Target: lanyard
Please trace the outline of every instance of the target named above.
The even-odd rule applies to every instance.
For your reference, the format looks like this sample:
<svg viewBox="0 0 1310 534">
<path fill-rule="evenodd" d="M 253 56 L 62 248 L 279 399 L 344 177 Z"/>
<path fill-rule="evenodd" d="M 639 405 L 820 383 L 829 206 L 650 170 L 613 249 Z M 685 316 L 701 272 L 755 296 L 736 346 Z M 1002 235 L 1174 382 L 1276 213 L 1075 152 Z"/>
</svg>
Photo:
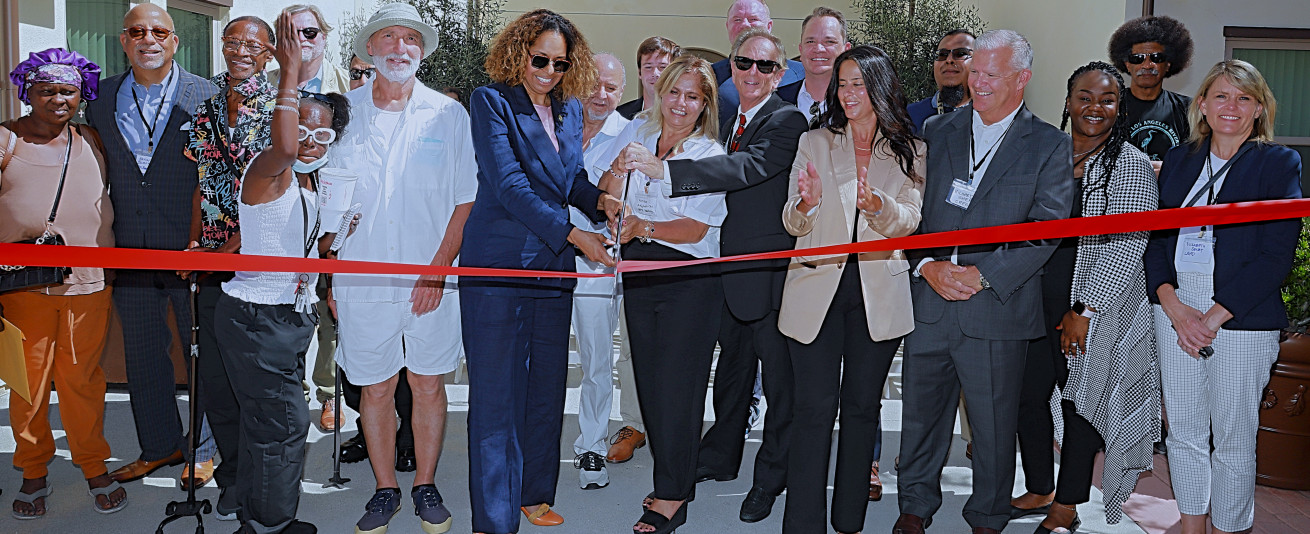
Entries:
<svg viewBox="0 0 1310 534">
<path fill-rule="evenodd" d="M 321 224 L 321 214 L 316 210 L 314 226 L 312 232 L 310 232 L 309 221 L 309 217 L 306 203 L 303 192 L 297 191 L 304 217 L 304 228 L 305 250 L 304 257 L 309 258 L 316 240 Z M 310 175 L 315 191 L 316 197 L 318 194 L 318 171 L 313 171 Z M 299 189 L 300 185 L 296 182 L 293 186 Z M 295 177 L 293 172 L 293 180 L 298 181 Z"/>
<path fill-rule="evenodd" d="M 154 143 L 154 134 L 157 123 L 165 106 L 165 101 L 174 78 L 174 70 L 170 70 L 169 74 L 163 86 L 160 97 L 160 103 L 156 110 L 153 121 L 147 122 L 144 114 L 142 110 L 143 105 L 138 96 L 135 89 L 135 80 L 130 88 L 136 105 L 136 109 L 137 113 L 148 133 L 148 150 L 153 153 Z M 147 87 L 147 98 L 149 96 Z"/>
<path fill-rule="evenodd" d="M 972 134 L 972 126 L 970 129 L 970 149 L 971 167 L 969 171 L 968 182 L 969 186 L 973 184 L 975 174 L 982 166 L 986 164 L 994 152 L 1003 141 L 1015 122 L 1013 118 L 1000 137 L 982 157 L 981 159 L 976 159 L 974 137 Z"/>
</svg>

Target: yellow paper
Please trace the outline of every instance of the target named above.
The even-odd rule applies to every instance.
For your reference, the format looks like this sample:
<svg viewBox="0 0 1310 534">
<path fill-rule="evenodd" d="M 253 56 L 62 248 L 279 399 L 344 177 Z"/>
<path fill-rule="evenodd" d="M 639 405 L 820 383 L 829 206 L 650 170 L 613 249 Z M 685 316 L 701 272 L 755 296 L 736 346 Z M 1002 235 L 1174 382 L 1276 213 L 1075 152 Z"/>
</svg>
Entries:
<svg viewBox="0 0 1310 534">
<path fill-rule="evenodd" d="M 6 320 L 0 318 L 3 322 L 4 330 L 0 332 L 0 379 L 11 389 L 13 394 L 17 394 L 27 402 L 31 402 L 28 379 L 26 369 L 26 360 L 23 345 L 24 335 L 18 328 Z"/>
</svg>

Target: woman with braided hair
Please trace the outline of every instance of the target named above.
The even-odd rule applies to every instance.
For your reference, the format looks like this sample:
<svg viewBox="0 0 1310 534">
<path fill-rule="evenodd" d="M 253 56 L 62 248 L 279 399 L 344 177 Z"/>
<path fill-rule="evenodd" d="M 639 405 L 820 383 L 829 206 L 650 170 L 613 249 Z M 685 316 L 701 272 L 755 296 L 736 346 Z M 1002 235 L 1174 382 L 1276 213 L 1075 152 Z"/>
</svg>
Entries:
<svg viewBox="0 0 1310 534">
<path fill-rule="evenodd" d="M 1149 232 L 1126 233 L 1078 237 L 1071 279 L 1044 281 L 1044 286 L 1063 285 L 1063 311 L 1047 296 L 1048 317 L 1053 310 L 1058 318 L 1057 332 L 1051 332 L 1041 354 L 1030 351 L 1029 358 L 1046 358 L 1052 366 L 1060 400 L 1063 434 L 1058 484 L 1051 474 L 1052 459 L 1029 470 L 1029 458 L 1038 448 L 1050 458 L 1052 432 L 1040 437 L 1021 425 L 1026 474 L 1041 470 L 1042 479 L 1028 481 L 1029 493 L 1048 498 L 1047 516 L 1035 533 L 1074 532 L 1080 524 L 1075 505 L 1088 502 L 1095 456 L 1102 447 L 1106 452 L 1102 481 L 1107 522 L 1117 523 L 1122 515 L 1121 506 L 1135 486 L 1139 473 L 1152 467 L 1152 445 L 1159 437 L 1160 400 L 1158 371 L 1151 328 L 1151 310 L 1146 297 L 1143 258 Z M 1075 211 L 1085 217 L 1151 210 L 1157 205 L 1158 193 L 1149 159 L 1129 142 L 1122 100 L 1126 88 L 1122 77 L 1113 66 L 1096 60 L 1076 70 L 1069 80 L 1061 128 L 1068 126 L 1073 140 L 1074 178 L 1080 181 L 1081 193 Z"/>
</svg>

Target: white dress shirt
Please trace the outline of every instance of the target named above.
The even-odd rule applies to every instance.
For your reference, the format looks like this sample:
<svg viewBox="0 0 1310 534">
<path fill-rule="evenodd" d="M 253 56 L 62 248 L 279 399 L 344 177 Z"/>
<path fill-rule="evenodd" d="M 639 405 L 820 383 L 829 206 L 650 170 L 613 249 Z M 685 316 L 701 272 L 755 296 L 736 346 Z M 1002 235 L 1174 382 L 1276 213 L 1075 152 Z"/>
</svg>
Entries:
<svg viewBox="0 0 1310 534">
<path fill-rule="evenodd" d="M 811 108 L 816 102 L 818 105 L 818 109 L 820 113 L 826 111 L 826 101 L 821 98 L 816 101 L 805 88 L 802 84 L 797 97 L 797 106 L 806 118 L 807 122 L 812 122 L 816 115 L 811 113 Z"/>
</svg>

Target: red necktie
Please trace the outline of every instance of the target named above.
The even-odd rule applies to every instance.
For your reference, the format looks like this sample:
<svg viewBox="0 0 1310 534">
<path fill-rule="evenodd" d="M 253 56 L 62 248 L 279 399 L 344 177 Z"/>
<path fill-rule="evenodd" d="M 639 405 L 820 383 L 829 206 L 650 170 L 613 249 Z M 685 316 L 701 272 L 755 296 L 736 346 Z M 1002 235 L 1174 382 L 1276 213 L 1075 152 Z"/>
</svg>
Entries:
<svg viewBox="0 0 1310 534">
<path fill-rule="evenodd" d="M 730 145 L 730 152 L 736 152 L 739 148 L 739 141 L 744 132 L 745 127 L 747 123 L 747 119 L 744 113 L 739 115 L 740 120 Z"/>
</svg>

